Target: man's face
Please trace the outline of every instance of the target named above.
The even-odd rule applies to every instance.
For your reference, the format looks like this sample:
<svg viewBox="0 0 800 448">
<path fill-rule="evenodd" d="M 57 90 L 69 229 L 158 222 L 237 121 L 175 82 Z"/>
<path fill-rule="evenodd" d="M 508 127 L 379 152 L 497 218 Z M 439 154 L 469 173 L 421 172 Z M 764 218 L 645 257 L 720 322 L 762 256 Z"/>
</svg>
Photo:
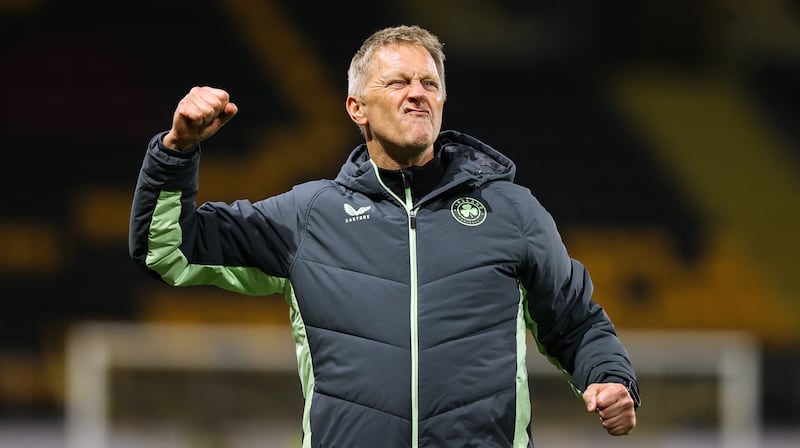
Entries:
<svg viewBox="0 0 800 448">
<path fill-rule="evenodd" d="M 367 128 L 374 138 L 385 150 L 406 149 L 424 150 L 430 148 L 437 137 L 441 128 L 442 114 L 444 102 L 441 82 L 433 58 L 422 46 L 400 43 L 381 48 L 374 55 L 371 72 L 367 80 L 362 99 Z"/>
</svg>

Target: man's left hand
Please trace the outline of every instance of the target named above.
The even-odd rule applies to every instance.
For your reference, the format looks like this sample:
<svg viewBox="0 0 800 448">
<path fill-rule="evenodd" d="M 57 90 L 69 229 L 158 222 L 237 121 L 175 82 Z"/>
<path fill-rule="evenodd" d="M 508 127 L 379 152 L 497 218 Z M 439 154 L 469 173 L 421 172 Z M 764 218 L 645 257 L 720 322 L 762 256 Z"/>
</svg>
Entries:
<svg viewBox="0 0 800 448">
<path fill-rule="evenodd" d="M 626 388 L 623 384 L 615 383 L 595 383 L 588 386 L 583 393 L 583 398 L 588 412 L 597 412 L 600 417 L 602 425 L 610 435 L 618 436 L 630 434 L 636 425 L 636 416 L 634 402 Z"/>
</svg>

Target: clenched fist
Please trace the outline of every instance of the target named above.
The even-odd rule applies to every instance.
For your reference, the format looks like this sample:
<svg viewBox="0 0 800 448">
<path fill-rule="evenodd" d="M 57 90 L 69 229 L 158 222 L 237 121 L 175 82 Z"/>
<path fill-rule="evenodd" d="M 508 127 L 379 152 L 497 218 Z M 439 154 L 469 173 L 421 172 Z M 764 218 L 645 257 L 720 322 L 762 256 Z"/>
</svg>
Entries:
<svg viewBox="0 0 800 448">
<path fill-rule="evenodd" d="M 602 426 L 609 434 L 617 436 L 629 434 L 636 425 L 636 416 L 634 402 L 625 386 L 617 383 L 596 383 L 588 386 L 583 393 L 583 398 L 588 412 L 597 412 L 600 417 Z"/>
<path fill-rule="evenodd" d="M 238 107 L 230 101 L 229 95 L 226 91 L 210 87 L 193 87 L 190 91 L 178 104 L 173 117 L 172 129 L 164 136 L 163 144 L 171 149 L 184 150 L 193 148 L 202 141 L 212 136 L 238 112 Z"/>
</svg>

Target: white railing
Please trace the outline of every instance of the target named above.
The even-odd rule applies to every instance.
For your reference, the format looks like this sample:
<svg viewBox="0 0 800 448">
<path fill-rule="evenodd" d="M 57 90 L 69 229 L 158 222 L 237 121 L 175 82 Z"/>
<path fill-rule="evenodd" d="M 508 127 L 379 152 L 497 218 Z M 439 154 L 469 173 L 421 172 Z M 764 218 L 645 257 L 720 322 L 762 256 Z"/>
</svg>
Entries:
<svg viewBox="0 0 800 448">
<path fill-rule="evenodd" d="M 187 324 L 150 324 L 86 323 L 75 327 L 68 336 L 66 414 L 67 448 L 106 448 L 110 446 L 111 428 L 108 405 L 110 372 L 112 368 L 155 369 L 209 369 L 225 371 L 296 371 L 295 346 L 288 327 L 242 326 L 218 326 Z M 640 377 L 650 375 L 675 376 L 688 375 L 713 376 L 717 378 L 719 423 L 717 442 L 720 448 L 751 448 L 760 446 L 760 349 L 756 340 L 742 332 L 676 331 L 629 331 L 620 333 Z M 528 359 L 530 377 L 560 374 L 536 352 L 535 344 L 531 343 Z M 659 403 L 648 402 L 645 390 L 643 406 L 659 406 Z"/>
</svg>

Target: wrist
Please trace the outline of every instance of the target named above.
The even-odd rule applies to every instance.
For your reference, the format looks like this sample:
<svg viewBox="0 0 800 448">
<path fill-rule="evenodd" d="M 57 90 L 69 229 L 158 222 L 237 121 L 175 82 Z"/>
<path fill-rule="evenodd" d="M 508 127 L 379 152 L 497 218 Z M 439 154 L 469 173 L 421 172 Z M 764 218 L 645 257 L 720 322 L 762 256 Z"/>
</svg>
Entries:
<svg viewBox="0 0 800 448">
<path fill-rule="evenodd" d="M 163 131 L 154 136 L 151 145 L 153 145 L 162 153 L 164 153 L 171 157 L 175 157 L 181 159 L 191 159 L 200 149 L 199 144 L 194 146 L 195 147 L 185 150 L 180 150 L 166 146 L 164 142 L 168 131 Z"/>
<path fill-rule="evenodd" d="M 165 134 L 162 139 L 162 145 L 167 148 L 179 151 L 183 151 L 191 149 L 197 146 L 197 143 L 190 143 L 184 142 L 178 139 L 174 134 L 172 130 L 171 130 Z"/>
</svg>

